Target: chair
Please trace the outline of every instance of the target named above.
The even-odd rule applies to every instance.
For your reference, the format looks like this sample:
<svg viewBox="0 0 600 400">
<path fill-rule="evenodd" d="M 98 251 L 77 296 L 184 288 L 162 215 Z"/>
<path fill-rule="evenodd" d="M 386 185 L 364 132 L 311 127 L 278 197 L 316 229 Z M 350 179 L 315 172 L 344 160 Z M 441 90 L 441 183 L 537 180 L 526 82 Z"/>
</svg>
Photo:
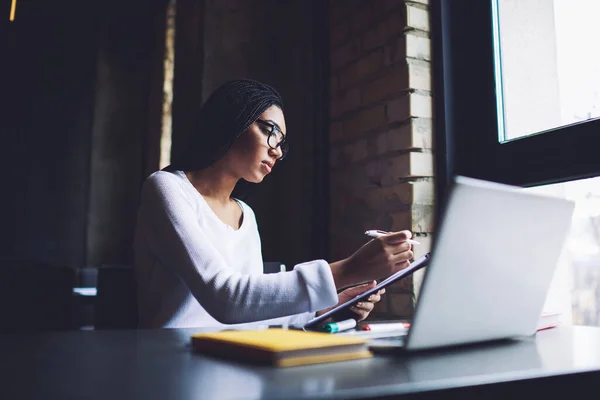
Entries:
<svg viewBox="0 0 600 400">
<path fill-rule="evenodd" d="M 75 324 L 76 328 L 87 330 L 93 328 L 94 322 L 94 312 L 95 296 L 94 292 L 97 287 L 97 278 L 98 268 L 87 266 L 77 268 L 77 283 L 73 293 L 74 303 Z"/>
<path fill-rule="evenodd" d="M 74 329 L 72 288 L 75 282 L 75 269 L 64 266 L 55 266 L 43 263 L 19 262 L 12 262 L 11 265 L 0 266 L 0 331 L 40 331 Z"/>
<path fill-rule="evenodd" d="M 135 272 L 133 268 L 128 266 L 102 266 L 98 268 L 97 279 L 97 292 L 95 301 L 94 316 L 94 329 L 127 329 L 136 328 L 138 323 L 137 308 L 137 294 L 136 287 Z"/>
<path fill-rule="evenodd" d="M 94 320 L 94 329 L 127 329 L 136 328 L 138 323 L 137 310 L 137 294 L 136 287 L 135 272 L 133 268 L 126 266 L 103 266 L 98 268 L 97 277 L 97 293 L 95 301 Z M 276 273 L 285 271 L 285 265 L 279 262 L 263 262 L 264 273 Z"/>
<path fill-rule="evenodd" d="M 279 262 L 263 262 L 263 272 L 266 274 L 272 273 L 285 272 L 287 267 L 283 264 Z"/>
</svg>

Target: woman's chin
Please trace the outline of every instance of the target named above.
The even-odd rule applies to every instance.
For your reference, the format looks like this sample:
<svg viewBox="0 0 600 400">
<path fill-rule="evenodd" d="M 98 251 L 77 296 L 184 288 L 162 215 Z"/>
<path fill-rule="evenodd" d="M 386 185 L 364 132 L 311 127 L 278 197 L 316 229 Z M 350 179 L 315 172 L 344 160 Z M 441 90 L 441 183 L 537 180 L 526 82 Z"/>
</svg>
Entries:
<svg viewBox="0 0 600 400">
<path fill-rule="evenodd" d="M 245 180 L 251 183 L 255 183 L 256 184 L 261 183 L 264 179 L 266 175 L 258 174 L 250 178 L 245 178 Z"/>
</svg>

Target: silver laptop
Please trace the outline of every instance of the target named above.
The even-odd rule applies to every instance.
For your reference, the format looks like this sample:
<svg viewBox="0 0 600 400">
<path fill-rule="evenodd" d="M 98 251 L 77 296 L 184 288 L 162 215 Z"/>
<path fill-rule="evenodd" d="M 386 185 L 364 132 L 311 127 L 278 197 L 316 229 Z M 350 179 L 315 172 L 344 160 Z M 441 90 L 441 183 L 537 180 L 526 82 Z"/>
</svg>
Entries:
<svg viewBox="0 0 600 400">
<path fill-rule="evenodd" d="M 474 343 L 534 334 L 571 222 L 574 205 L 572 201 L 530 193 L 515 187 L 460 176 L 455 178 L 447 202 L 430 261 L 417 302 L 414 316 L 407 334 L 404 338 L 394 340 L 395 346 L 408 350 L 418 350 Z M 371 341 L 374 347 L 392 345 L 391 339 L 376 339 Z"/>
</svg>

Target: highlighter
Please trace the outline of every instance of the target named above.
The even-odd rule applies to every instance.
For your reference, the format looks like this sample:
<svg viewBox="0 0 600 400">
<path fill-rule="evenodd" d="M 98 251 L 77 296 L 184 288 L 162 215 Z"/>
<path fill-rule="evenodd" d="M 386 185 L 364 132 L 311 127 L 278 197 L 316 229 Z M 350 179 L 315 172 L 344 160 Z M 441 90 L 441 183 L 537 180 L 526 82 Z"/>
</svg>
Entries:
<svg viewBox="0 0 600 400">
<path fill-rule="evenodd" d="M 357 323 L 356 319 L 348 319 L 342 321 L 331 323 L 321 326 L 320 331 L 330 333 L 335 333 L 351 329 L 356 327 Z"/>
</svg>

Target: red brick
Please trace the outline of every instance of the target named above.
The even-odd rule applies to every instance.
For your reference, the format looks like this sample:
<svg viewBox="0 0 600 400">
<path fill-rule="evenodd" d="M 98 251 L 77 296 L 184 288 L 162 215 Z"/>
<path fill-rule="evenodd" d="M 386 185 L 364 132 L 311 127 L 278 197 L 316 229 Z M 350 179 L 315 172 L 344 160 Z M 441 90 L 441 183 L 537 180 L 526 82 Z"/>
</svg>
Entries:
<svg viewBox="0 0 600 400">
<path fill-rule="evenodd" d="M 357 88 L 343 92 L 338 96 L 334 97 L 332 101 L 331 112 L 332 117 L 336 117 L 348 111 L 355 109 L 359 107 L 361 102 L 360 95 L 360 90 Z"/>
<path fill-rule="evenodd" d="M 366 51 L 370 50 L 379 46 L 383 44 L 386 40 L 385 27 L 383 23 L 379 23 L 366 30 L 362 39 L 362 48 Z"/>
<path fill-rule="evenodd" d="M 340 122 L 332 122 L 330 126 L 330 135 L 331 141 L 336 141 L 342 138 L 342 123 Z"/>
<path fill-rule="evenodd" d="M 413 286 L 413 281 L 412 277 L 408 277 L 400 280 L 393 284 L 388 287 L 387 293 L 392 294 L 403 293 L 407 294 L 412 292 Z"/>
<path fill-rule="evenodd" d="M 356 40 L 351 40 L 337 49 L 333 50 L 331 58 L 331 69 L 336 70 L 342 67 L 347 64 L 351 61 L 359 56 L 360 52 L 360 42 L 357 38 Z"/>
<path fill-rule="evenodd" d="M 362 39 L 362 45 L 364 50 L 366 51 L 382 45 L 390 38 L 400 35 L 404 30 L 406 26 L 405 14 L 402 10 L 398 10 L 391 13 L 383 20 L 366 31 Z"/>
<path fill-rule="evenodd" d="M 412 133 L 410 121 L 409 122 L 398 128 L 388 130 L 379 134 L 374 138 L 375 142 L 376 155 L 381 155 L 392 152 L 409 149 L 411 148 L 411 139 Z"/>
<path fill-rule="evenodd" d="M 391 230 L 395 231 L 407 229 L 414 233 L 420 232 L 424 233 L 433 232 L 434 212 L 434 206 L 417 206 L 410 210 L 391 213 L 390 216 L 393 220 Z"/>
<path fill-rule="evenodd" d="M 354 10 L 354 14 L 351 21 L 352 32 L 361 32 L 370 24 L 373 19 L 372 6 L 372 0 L 367 2 L 361 2 L 358 9 Z"/>
<path fill-rule="evenodd" d="M 376 0 L 372 1 L 373 5 L 373 11 L 374 17 L 376 17 L 389 14 L 392 10 L 399 9 L 401 10 L 405 8 L 405 1 L 401 0 Z"/>
<path fill-rule="evenodd" d="M 356 5 L 356 0 L 335 0 L 331 2 L 331 17 L 332 25 L 338 22 L 348 18 L 351 13 Z"/>
<path fill-rule="evenodd" d="M 403 154 L 392 157 L 381 158 L 370 163 L 365 166 L 364 170 L 367 176 L 368 183 L 378 187 L 391 185 L 397 183 L 400 179 L 404 179 L 410 177 L 410 158 L 409 154 Z"/>
<path fill-rule="evenodd" d="M 338 32 L 332 32 L 332 52 L 331 113 L 335 120 L 330 129 L 332 143 L 330 157 L 331 169 L 331 253 L 336 258 L 346 257 L 367 240 L 360 233 L 365 229 L 409 229 L 428 236 L 419 236 L 424 252 L 432 229 L 434 196 L 433 181 L 419 178 L 433 176 L 433 155 L 420 149 L 432 149 L 431 97 L 421 93 L 431 90 L 429 61 L 430 57 L 429 40 L 423 31 L 428 28 L 425 7 L 401 0 L 333 0 L 331 6 L 337 22 L 331 24 Z M 391 288 L 376 308 L 409 318 L 414 310 L 411 292 L 416 288 L 413 279 L 406 279 Z M 356 98 L 361 97 L 361 104 L 357 105 Z"/>
<path fill-rule="evenodd" d="M 332 47 L 344 41 L 349 35 L 350 29 L 350 25 L 349 21 L 342 20 L 331 28 L 331 39 L 330 43 Z"/>
<path fill-rule="evenodd" d="M 353 160 L 352 159 L 352 154 L 348 153 L 348 149 L 345 145 L 344 147 L 338 148 L 336 149 L 335 154 L 335 159 L 331 161 L 333 162 L 332 167 L 335 168 L 345 167 L 346 166 L 352 164 Z"/>
<path fill-rule="evenodd" d="M 368 206 L 373 208 L 380 207 L 387 210 L 393 209 L 398 210 L 408 207 L 412 204 L 413 199 L 414 187 L 412 183 L 405 182 L 394 185 L 385 187 L 377 187 L 365 191 L 365 201 Z"/>
<path fill-rule="evenodd" d="M 330 21 L 330 25 L 332 26 L 339 21 L 341 21 L 344 15 L 345 10 L 344 9 L 343 5 L 339 4 L 342 2 L 340 0 L 334 1 L 335 0 L 330 0 L 331 2 Z"/>
<path fill-rule="evenodd" d="M 383 100 L 400 95 L 408 89 L 408 69 L 404 67 L 393 68 L 388 74 L 366 85 L 363 93 L 363 104 L 367 105 L 378 101 Z"/>
<path fill-rule="evenodd" d="M 331 75 L 330 80 L 330 95 L 333 97 L 338 94 L 339 90 L 339 79 L 337 75 Z"/>
<path fill-rule="evenodd" d="M 392 231 L 407 230 L 414 231 L 413 220 L 414 222 L 413 213 L 411 209 L 406 211 L 402 211 L 391 213 L 390 217 L 392 221 L 392 225 L 390 229 Z"/>
<path fill-rule="evenodd" d="M 412 318 L 414 311 L 413 294 L 397 293 L 389 293 L 387 296 L 387 304 L 388 312 L 395 317 L 404 318 Z"/>
<path fill-rule="evenodd" d="M 330 148 L 329 157 L 329 165 L 331 169 L 337 168 L 339 164 L 339 150 L 337 147 L 333 146 Z M 332 139 L 330 135 L 330 142 L 334 143 L 333 142 L 333 137 Z M 335 189 L 332 184 L 331 188 L 332 190 L 336 190 Z"/>
<path fill-rule="evenodd" d="M 403 124 L 396 128 L 390 129 L 380 133 L 373 138 L 374 142 L 375 155 L 380 155 L 401 150 L 420 149 L 432 149 L 432 122 L 430 119 L 414 118 L 410 118 Z"/>
<path fill-rule="evenodd" d="M 384 49 L 384 65 L 388 66 L 400 62 L 404 63 L 407 58 L 428 61 L 431 59 L 431 46 L 430 39 L 425 37 L 419 36 L 413 33 L 405 32 L 393 40 L 388 41 Z"/>
<path fill-rule="evenodd" d="M 341 88 L 346 88 L 356 82 L 367 76 L 376 72 L 382 67 L 383 61 L 383 53 L 381 50 L 377 50 L 358 60 L 354 63 L 350 65 L 345 69 L 341 71 L 339 76 Z"/>
<path fill-rule="evenodd" d="M 377 313 L 383 313 L 387 314 L 387 309 L 388 311 L 387 304 L 387 298 L 385 293 L 380 302 L 376 303 L 374 308 L 365 321 L 369 321 L 374 319 L 373 316 Z"/>
<path fill-rule="evenodd" d="M 409 93 L 404 96 L 389 102 L 387 108 L 387 118 L 388 122 L 404 121 L 411 117 L 432 118 L 432 100 L 430 96 L 423 95 L 415 93 Z"/>
<path fill-rule="evenodd" d="M 405 121 L 411 118 L 410 101 L 410 94 L 407 93 L 402 97 L 389 102 L 386 109 L 387 119 L 390 123 L 394 122 L 398 122 Z"/>
<path fill-rule="evenodd" d="M 406 36 L 404 34 L 393 40 L 387 43 L 384 49 L 384 65 L 388 66 L 400 62 L 404 64 L 406 61 Z"/>
<path fill-rule="evenodd" d="M 383 53 L 380 49 L 371 53 L 359 60 L 356 64 L 357 69 L 360 77 L 373 73 L 377 71 L 382 67 L 383 58 Z"/>
<path fill-rule="evenodd" d="M 433 176 L 433 157 L 431 153 L 410 152 L 402 154 L 386 157 L 382 157 L 367 164 L 363 169 L 366 175 L 366 179 L 371 185 L 379 187 L 384 186 L 389 186 L 410 178 L 429 177 Z"/>
<path fill-rule="evenodd" d="M 368 154 L 367 151 L 367 139 L 361 139 L 357 141 L 344 146 L 341 151 L 345 160 L 350 163 L 354 163 L 361 160 L 366 158 Z"/>
<path fill-rule="evenodd" d="M 385 110 L 384 106 L 378 106 L 373 108 L 363 110 L 355 114 L 343 122 L 344 132 L 344 138 L 350 138 L 360 134 L 382 126 L 385 122 Z"/>
<path fill-rule="evenodd" d="M 405 30 L 406 26 L 406 11 L 403 9 L 396 11 L 392 12 L 388 18 L 384 21 L 385 31 L 386 37 L 388 38 L 396 36 L 400 34 Z"/>
</svg>

